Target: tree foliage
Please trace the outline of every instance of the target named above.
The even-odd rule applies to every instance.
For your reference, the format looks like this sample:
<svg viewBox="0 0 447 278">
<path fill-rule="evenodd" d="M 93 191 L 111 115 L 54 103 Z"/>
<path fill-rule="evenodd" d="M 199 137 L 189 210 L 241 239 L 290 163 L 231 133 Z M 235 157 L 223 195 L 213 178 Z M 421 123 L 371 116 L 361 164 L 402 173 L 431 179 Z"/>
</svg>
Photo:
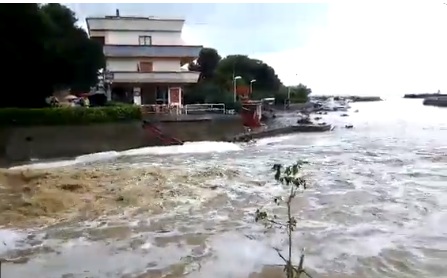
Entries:
<svg viewBox="0 0 447 278">
<path fill-rule="evenodd" d="M 8 70 L 3 73 L 2 89 L 5 96 L 0 105 L 2 107 L 40 107 L 45 105 L 45 97 L 50 96 L 55 89 L 64 88 L 71 88 L 75 90 L 86 90 L 97 82 L 97 70 L 104 66 L 104 57 L 101 46 L 90 39 L 85 31 L 76 25 L 77 19 L 70 9 L 60 4 L 11 4 L 0 6 L 0 29 L 5 39 L 0 46 L 4 57 L 4 67 Z"/>
<path fill-rule="evenodd" d="M 198 60 L 194 63 L 189 66 L 189 69 L 193 71 L 199 71 L 200 75 L 199 80 L 210 80 L 214 78 L 217 66 L 221 60 L 221 57 L 215 49 L 211 48 L 204 48 L 200 51 Z"/>
<path fill-rule="evenodd" d="M 222 59 L 217 50 L 210 48 L 205 48 L 201 51 L 197 62 L 189 66 L 190 70 L 200 71 L 201 74 L 198 83 L 188 88 L 185 97 L 185 103 L 222 102 L 233 102 L 233 77 L 240 76 L 241 78 L 236 81 L 238 86 L 249 86 L 252 80 L 257 80 L 251 84 L 253 93 L 252 98 L 257 99 L 268 97 L 277 97 L 282 100 L 287 94 L 287 90 L 281 82 L 275 71 L 272 67 L 260 60 L 250 58 L 245 55 L 230 55 Z"/>
<path fill-rule="evenodd" d="M 290 87 L 290 98 L 292 102 L 306 102 L 309 96 L 312 92 L 312 90 L 305 85 L 304 85 L 300 83 L 299 85 Z"/>
</svg>

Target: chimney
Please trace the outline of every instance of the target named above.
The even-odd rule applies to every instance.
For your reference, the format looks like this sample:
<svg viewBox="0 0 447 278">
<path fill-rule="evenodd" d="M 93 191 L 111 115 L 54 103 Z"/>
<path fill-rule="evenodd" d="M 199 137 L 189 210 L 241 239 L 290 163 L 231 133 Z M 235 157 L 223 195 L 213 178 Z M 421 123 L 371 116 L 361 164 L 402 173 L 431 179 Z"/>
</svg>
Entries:
<svg viewBox="0 0 447 278">
<path fill-rule="evenodd" d="M 120 14 L 119 9 L 116 9 L 116 17 L 120 17 Z"/>
</svg>

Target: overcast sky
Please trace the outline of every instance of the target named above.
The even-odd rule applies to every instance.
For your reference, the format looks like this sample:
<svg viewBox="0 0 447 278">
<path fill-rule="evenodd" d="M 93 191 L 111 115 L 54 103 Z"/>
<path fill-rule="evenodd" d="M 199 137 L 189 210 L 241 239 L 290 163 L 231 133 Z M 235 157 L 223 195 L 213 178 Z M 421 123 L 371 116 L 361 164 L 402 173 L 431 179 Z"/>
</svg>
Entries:
<svg viewBox="0 0 447 278">
<path fill-rule="evenodd" d="M 216 4 L 67 4 L 75 11 L 82 23 L 86 16 L 114 15 L 116 7 L 120 9 L 121 15 L 158 16 L 169 16 L 184 17 L 186 21 L 182 38 L 189 44 L 197 44 L 216 48 L 222 56 L 230 54 L 246 54 L 251 57 L 260 59 L 274 67 L 280 78 L 287 85 L 292 85 L 300 82 L 310 86 L 316 94 L 327 94 L 400 95 L 406 93 L 417 93 L 441 91 L 447 94 L 447 7 L 442 1 L 426 0 L 402 2 L 394 1 L 361 1 L 351 2 L 331 2 L 327 4 Z"/>
</svg>

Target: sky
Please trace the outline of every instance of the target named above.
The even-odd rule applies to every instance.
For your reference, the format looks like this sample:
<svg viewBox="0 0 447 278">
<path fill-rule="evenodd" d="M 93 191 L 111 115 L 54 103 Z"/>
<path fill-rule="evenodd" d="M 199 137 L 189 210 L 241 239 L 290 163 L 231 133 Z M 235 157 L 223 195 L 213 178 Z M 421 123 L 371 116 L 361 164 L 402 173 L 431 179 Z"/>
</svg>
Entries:
<svg viewBox="0 0 447 278">
<path fill-rule="evenodd" d="M 145 4 L 68 4 L 76 13 L 82 25 L 86 16 L 113 15 L 118 7 L 121 15 L 155 16 L 164 17 L 174 16 L 186 18 L 182 36 L 187 44 L 216 48 L 222 56 L 233 54 L 244 54 L 263 61 L 273 67 L 285 85 L 294 85 L 302 83 L 310 87 L 315 94 L 388 95 L 402 95 L 408 93 L 447 92 L 447 6 L 442 1 L 432 0 L 408 1 L 363 1 L 333 1 L 326 3 L 282 3 L 277 4 L 253 3 L 224 4 L 220 3 L 158 4 L 149 3 Z"/>
</svg>

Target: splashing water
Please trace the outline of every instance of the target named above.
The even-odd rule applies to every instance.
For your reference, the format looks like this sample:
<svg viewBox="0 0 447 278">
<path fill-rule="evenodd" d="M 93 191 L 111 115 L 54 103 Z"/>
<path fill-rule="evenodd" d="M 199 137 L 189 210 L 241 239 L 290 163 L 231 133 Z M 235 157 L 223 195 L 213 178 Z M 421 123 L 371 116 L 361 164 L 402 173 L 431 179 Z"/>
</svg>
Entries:
<svg viewBox="0 0 447 278">
<path fill-rule="evenodd" d="M 58 191 L 59 197 L 69 193 L 76 198 L 94 191 L 102 198 L 92 203 L 104 204 L 94 215 L 63 214 L 65 221 L 48 221 L 62 216 L 56 212 L 40 220 L 45 226 L 28 226 L 19 230 L 1 230 L 0 237 L 5 243 L 0 252 L 9 259 L 26 256 L 27 261 L 20 264 L 3 263 L 4 277 L 102 277 L 279 277 L 283 269 L 274 266 L 281 263 L 271 246 L 284 247 L 281 231 L 268 231 L 253 222 L 253 211 L 263 205 L 281 215 L 283 211 L 272 204 L 272 197 L 285 194 L 285 189 L 272 182 L 271 164 L 305 159 L 311 163 L 303 169 L 311 187 L 295 200 L 293 207 L 300 229 L 294 234 L 295 250 L 306 247 L 305 266 L 314 277 L 445 277 L 447 253 L 447 203 L 446 170 L 447 110 L 423 106 L 419 100 L 391 100 L 378 103 L 355 103 L 349 117 L 340 117 L 339 113 L 323 114 L 323 120 L 338 126 L 333 132 L 322 134 L 301 134 L 263 139 L 252 145 L 210 142 L 190 143 L 183 146 L 140 149 L 117 153 L 111 152 L 80 157 L 56 169 L 45 170 L 56 186 L 62 184 L 56 180 L 78 179 L 83 182 L 85 193 Z M 115 198 L 123 193 L 120 188 L 131 188 L 133 199 L 124 205 Z M 297 119 L 277 118 L 280 125 Z M 354 129 L 344 129 L 345 124 L 354 124 Z M 163 204 L 156 210 L 154 203 Z M 12 170 L 24 171 L 23 167 Z M 33 181 L 40 186 L 45 183 Z"/>
</svg>

